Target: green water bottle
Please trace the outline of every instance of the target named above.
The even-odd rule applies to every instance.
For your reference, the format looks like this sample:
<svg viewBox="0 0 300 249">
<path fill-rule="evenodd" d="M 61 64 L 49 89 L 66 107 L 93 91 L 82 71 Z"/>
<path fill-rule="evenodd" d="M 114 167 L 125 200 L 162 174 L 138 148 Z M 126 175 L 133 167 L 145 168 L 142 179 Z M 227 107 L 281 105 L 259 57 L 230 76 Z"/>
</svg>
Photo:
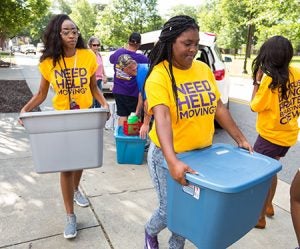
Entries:
<svg viewBox="0 0 300 249">
<path fill-rule="evenodd" d="M 127 122 L 129 124 L 134 124 L 138 123 L 139 118 L 138 117 L 133 111 L 129 116 Z"/>
</svg>

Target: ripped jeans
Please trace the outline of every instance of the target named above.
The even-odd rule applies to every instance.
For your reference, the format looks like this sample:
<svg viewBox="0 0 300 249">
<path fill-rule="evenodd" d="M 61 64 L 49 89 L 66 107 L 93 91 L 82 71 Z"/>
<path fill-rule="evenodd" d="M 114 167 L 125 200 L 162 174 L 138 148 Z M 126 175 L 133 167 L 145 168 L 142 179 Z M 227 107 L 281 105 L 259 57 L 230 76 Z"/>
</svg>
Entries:
<svg viewBox="0 0 300 249">
<path fill-rule="evenodd" d="M 159 232 L 167 227 L 167 179 L 168 169 L 164 168 L 163 165 L 164 161 L 164 157 L 161 149 L 151 142 L 148 152 L 147 160 L 149 172 L 157 194 L 159 203 L 159 207 L 155 210 L 145 227 L 148 234 L 152 236 L 157 236 Z M 169 240 L 169 249 L 183 249 L 185 242 L 185 238 L 174 233 L 173 232 Z"/>
</svg>

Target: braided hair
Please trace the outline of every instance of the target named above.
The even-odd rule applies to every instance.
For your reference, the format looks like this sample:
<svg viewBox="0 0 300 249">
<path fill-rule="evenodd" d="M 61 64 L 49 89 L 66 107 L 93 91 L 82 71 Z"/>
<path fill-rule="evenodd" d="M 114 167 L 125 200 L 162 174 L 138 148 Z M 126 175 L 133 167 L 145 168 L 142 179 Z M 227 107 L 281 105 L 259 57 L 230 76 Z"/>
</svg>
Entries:
<svg viewBox="0 0 300 249">
<path fill-rule="evenodd" d="M 273 36 L 264 43 L 261 47 L 257 56 L 252 63 L 253 79 L 255 79 L 257 71 L 258 71 L 260 67 L 263 72 L 272 78 L 272 81 L 268 87 L 272 90 L 277 88 L 281 93 L 282 99 L 287 99 L 287 93 L 289 86 L 289 64 L 293 56 L 293 48 L 291 42 L 283 36 Z"/>
<path fill-rule="evenodd" d="M 148 70 L 147 79 L 156 65 L 165 60 L 167 60 L 169 65 L 169 69 L 165 68 L 168 72 L 170 79 L 172 83 L 172 89 L 177 109 L 177 119 L 178 117 L 178 101 L 177 103 L 178 96 L 175 78 L 173 73 L 173 69 L 172 58 L 173 57 L 172 50 L 173 45 L 178 37 L 184 32 L 190 29 L 199 31 L 199 27 L 195 20 L 189 16 L 185 15 L 179 15 L 171 18 L 165 23 L 163 27 L 158 41 L 150 52 L 148 57 L 150 61 L 149 72 Z"/>
<path fill-rule="evenodd" d="M 73 22 L 69 16 L 65 14 L 60 14 L 53 16 L 53 17 L 47 26 L 42 39 L 45 46 L 45 47 L 40 58 L 40 62 L 41 62 L 49 57 L 53 59 L 53 66 L 55 67 L 56 64 L 61 56 L 64 56 L 63 44 L 62 39 L 60 34 L 61 30 L 62 24 L 65 20 L 69 20 Z M 85 43 L 80 33 L 77 41 L 76 48 L 86 48 L 86 47 Z M 78 29 L 77 25 L 76 28 Z"/>
</svg>

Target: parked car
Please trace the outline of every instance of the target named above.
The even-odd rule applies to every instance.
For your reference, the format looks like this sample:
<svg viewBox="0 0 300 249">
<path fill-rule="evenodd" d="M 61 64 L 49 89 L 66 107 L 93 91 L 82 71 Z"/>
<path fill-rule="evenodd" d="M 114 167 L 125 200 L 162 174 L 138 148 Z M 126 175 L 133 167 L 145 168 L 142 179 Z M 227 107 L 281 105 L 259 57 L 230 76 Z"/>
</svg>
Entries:
<svg viewBox="0 0 300 249">
<path fill-rule="evenodd" d="M 218 85 L 218 87 L 221 93 L 221 99 L 224 105 L 226 105 L 229 109 L 229 89 L 230 83 L 228 77 L 226 68 L 220 52 L 217 46 L 216 41 L 216 35 L 212 33 L 204 32 L 200 32 L 199 52 L 195 58 L 197 60 L 203 61 L 205 63 L 210 67 L 213 72 Z M 140 49 L 147 55 L 153 47 L 155 42 L 157 41 L 160 34 L 162 30 L 155 30 L 157 31 L 148 32 L 141 35 L 141 39 L 142 43 L 141 44 Z"/>
<path fill-rule="evenodd" d="M 27 54 L 31 53 L 36 54 L 36 47 L 32 44 L 24 44 L 26 45 L 21 45 L 20 48 L 20 52 L 26 54 Z"/>
<path fill-rule="evenodd" d="M 101 53 L 103 61 L 104 68 L 107 78 L 107 83 L 105 84 L 102 83 L 102 90 L 104 94 L 111 94 L 112 92 L 114 76 L 114 73 L 113 64 L 110 63 L 109 59 L 110 53 Z"/>
<path fill-rule="evenodd" d="M 37 46 L 36 51 L 39 53 L 41 53 L 44 48 L 44 44 L 42 43 L 37 43 Z"/>
<path fill-rule="evenodd" d="M 20 51 L 20 47 L 16 45 L 13 45 L 11 48 L 12 53 L 19 52 Z"/>
</svg>

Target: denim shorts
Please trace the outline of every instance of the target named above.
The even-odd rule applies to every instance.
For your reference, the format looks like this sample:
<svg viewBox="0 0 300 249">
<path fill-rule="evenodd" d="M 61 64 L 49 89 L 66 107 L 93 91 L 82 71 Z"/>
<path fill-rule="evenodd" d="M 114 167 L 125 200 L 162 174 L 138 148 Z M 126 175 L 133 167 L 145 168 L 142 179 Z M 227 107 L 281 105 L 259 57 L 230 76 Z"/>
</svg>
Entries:
<svg viewBox="0 0 300 249">
<path fill-rule="evenodd" d="M 270 157 L 276 159 L 279 157 L 284 157 L 288 151 L 290 147 L 283 146 L 277 145 L 263 138 L 259 135 L 257 138 L 253 148 L 254 150 L 254 151 L 259 153 Z"/>
</svg>

